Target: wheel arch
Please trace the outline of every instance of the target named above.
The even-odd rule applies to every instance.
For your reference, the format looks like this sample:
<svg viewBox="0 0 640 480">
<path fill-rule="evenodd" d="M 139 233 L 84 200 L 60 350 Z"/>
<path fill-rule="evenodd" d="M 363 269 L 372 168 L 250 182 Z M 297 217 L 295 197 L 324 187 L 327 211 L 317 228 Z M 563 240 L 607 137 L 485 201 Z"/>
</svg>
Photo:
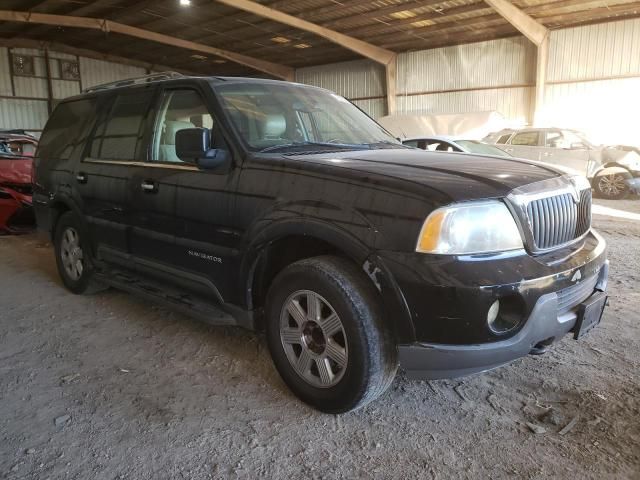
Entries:
<svg viewBox="0 0 640 480">
<path fill-rule="evenodd" d="M 287 266 L 302 259 L 329 254 L 340 256 L 354 263 L 368 277 L 380 296 L 386 315 L 386 320 L 395 333 L 398 341 L 407 341 L 415 338 L 411 316 L 405 300 L 390 272 L 386 269 L 373 250 L 358 239 L 346 232 L 332 225 L 321 222 L 305 220 L 304 222 L 283 222 L 264 231 L 255 239 L 247 253 L 241 269 L 242 286 L 246 293 L 245 301 L 248 309 L 255 312 L 255 327 L 261 331 L 264 327 L 264 319 L 262 313 L 268 289 L 275 276 Z"/>
</svg>

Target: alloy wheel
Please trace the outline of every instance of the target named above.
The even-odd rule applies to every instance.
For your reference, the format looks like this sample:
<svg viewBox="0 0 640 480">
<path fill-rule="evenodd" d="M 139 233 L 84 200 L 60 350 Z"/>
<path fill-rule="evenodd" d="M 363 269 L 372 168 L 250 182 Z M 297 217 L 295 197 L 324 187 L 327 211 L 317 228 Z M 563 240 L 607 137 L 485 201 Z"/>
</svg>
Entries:
<svg viewBox="0 0 640 480">
<path fill-rule="evenodd" d="M 82 249 L 80 245 L 79 236 L 76 230 L 72 226 L 65 229 L 62 235 L 60 248 L 62 263 L 69 278 L 75 281 L 79 280 L 82 275 L 84 268 L 83 259 L 84 257 Z"/>
<path fill-rule="evenodd" d="M 616 174 L 604 176 L 599 179 L 598 186 L 600 192 L 607 196 L 612 197 L 618 196 L 624 192 L 626 188 L 626 184 L 625 179 L 622 175 Z"/>
<path fill-rule="evenodd" d="M 280 317 L 280 334 L 281 342 L 291 366 L 299 376 L 312 386 L 322 388 L 329 388 L 335 386 L 342 378 L 346 370 L 348 362 L 348 348 L 346 335 L 342 321 L 328 301 L 315 292 L 307 290 L 301 290 L 295 292 L 288 297 L 283 306 Z"/>
</svg>

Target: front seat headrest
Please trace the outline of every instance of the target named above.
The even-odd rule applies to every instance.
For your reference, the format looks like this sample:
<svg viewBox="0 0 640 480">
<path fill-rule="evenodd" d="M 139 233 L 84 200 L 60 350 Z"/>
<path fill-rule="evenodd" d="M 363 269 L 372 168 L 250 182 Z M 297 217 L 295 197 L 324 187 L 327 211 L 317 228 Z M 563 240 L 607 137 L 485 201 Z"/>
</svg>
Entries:
<svg viewBox="0 0 640 480">
<path fill-rule="evenodd" d="M 272 138 L 280 138 L 285 133 L 287 128 L 286 119 L 284 115 L 280 114 L 268 114 L 265 119 L 264 124 L 263 138 L 267 139 Z"/>
</svg>

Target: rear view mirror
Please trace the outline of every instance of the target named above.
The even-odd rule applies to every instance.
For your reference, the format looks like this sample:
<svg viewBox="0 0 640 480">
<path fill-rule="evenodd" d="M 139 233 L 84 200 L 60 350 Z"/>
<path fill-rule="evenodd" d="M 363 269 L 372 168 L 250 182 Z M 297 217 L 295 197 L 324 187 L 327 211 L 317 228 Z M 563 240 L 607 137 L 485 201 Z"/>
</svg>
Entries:
<svg viewBox="0 0 640 480">
<path fill-rule="evenodd" d="M 205 157 L 210 149 L 211 137 L 210 131 L 205 128 L 189 128 L 176 131 L 175 142 L 176 154 L 181 161 L 192 164 L 197 164 L 198 159 Z"/>
<path fill-rule="evenodd" d="M 209 129 L 203 128 L 187 128 L 176 131 L 175 142 L 176 154 L 178 158 L 186 163 L 197 165 L 201 169 L 222 173 L 226 172 L 231 163 L 231 156 L 229 152 L 223 149 L 211 149 L 211 133 Z"/>
</svg>

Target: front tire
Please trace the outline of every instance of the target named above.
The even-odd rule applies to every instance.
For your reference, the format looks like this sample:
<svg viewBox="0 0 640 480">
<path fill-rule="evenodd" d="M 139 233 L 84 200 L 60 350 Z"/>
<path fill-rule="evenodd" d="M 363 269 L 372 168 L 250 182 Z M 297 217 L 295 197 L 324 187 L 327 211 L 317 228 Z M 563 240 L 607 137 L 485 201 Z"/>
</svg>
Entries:
<svg viewBox="0 0 640 480">
<path fill-rule="evenodd" d="M 94 281 L 94 269 L 91 261 L 89 249 L 81 223 L 73 212 L 69 211 L 61 216 L 56 225 L 54 240 L 54 248 L 57 267 L 60 276 L 66 288 L 76 294 L 88 294 L 96 292 L 107 288 Z"/>
<path fill-rule="evenodd" d="M 283 380 L 300 399 L 317 409 L 327 413 L 342 413 L 362 407 L 382 394 L 393 381 L 398 367 L 396 346 L 393 336 L 384 323 L 383 310 L 377 293 L 369 279 L 351 262 L 337 257 L 325 256 L 299 261 L 285 268 L 275 279 L 268 293 L 267 308 L 267 340 L 274 363 Z"/>
</svg>

